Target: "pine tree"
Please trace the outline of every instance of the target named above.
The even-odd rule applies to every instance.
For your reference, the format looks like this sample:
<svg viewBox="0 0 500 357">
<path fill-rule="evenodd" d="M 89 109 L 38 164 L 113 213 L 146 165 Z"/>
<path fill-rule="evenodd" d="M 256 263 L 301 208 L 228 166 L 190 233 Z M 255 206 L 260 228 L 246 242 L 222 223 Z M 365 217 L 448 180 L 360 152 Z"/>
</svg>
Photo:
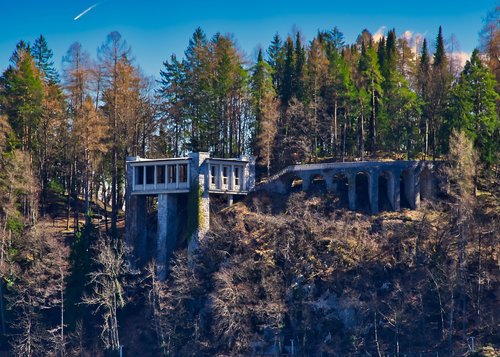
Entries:
<svg viewBox="0 0 500 357">
<path fill-rule="evenodd" d="M 272 72 L 273 84 L 276 92 L 280 93 L 282 89 L 284 64 L 284 48 L 280 37 L 278 33 L 276 33 L 273 38 L 269 47 L 267 51 L 268 58 L 267 63 L 271 66 Z"/>
<path fill-rule="evenodd" d="M 384 95 L 383 108 L 383 120 L 378 120 L 381 122 L 382 136 L 384 139 L 385 149 L 397 152 L 404 150 L 409 158 L 414 150 L 414 145 L 416 140 L 417 116 L 419 114 L 418 99 L 415 93 L 410 89 L 410 85 L 406 78 L 397 69 L 398 55 L 396 43 L 396 33 L 394 29 L 389 31 L 387 38 L 384 61 L 385 68 L 384 79 L 382 87 Z"/>
<path fill-rule="evenodd" d="M 318 39 L 313 39 L 308 52 L 307 61 L 307 70 L 306 74 L 307 82 L 306 82 L 309 99 L 309 106 L 312 111 L 313 136 L 314 135 L 312 152 L 315 155 L 327 154 L 328 150 L 327 145 L 329 138 L 330 119 L 327 113 L 326 102 L 330 99 L 325 97 L 325 92 L 328 85 L 328 60 L 324 46 Z"/>
<path fill-rule="evenodd" d="M 161 139 L 166 140 L 167 146 L 159 152 L 164 155 L 176 157 L 186 153 L 189 139 L 188 135 L 189 131 L 189 122 L 187 112 L 186 94 L 185 90 L 186 82 L 186 77 L 183 64 L 177 60 L 176 56 L 172 55 L 170 59 L 163 62 L 164 68 L 160 72 L 160 86 L 157 91 L 161 101 L 160 109 L 161 117 L 161 130 L 164 130 Z"/>
<path fill-rule="evenodd" d="M 481 159 L 489 165 L 499 162 L 498 153 L 500 121 L 496 112 L 496 103 L 500 96 L 495 92 L 496 81 L 493 75 L 487 67 L 483 65 L 479 55 L 479 51 L 477 49 L 473 51 L 471 58 L 466 64 L 455 87 L 452 92 L 452 102 L 450 117 L 449 130 L 454 128 L 464 132 L 474 143 L 481 155 Z"/>
<path fill-rule="evenodd" d="M 294 60 L 295 58 L 295 66 L 293 76 L 293 81 L 292 90 L 295 96 L 302 102 L 307 103 L 309 99 L 308 94 L 306 88 L 305 68 L 306 62 L 306 53 L 301 41 L 300 35 L 299 31 L 296 35 Z"/>
<path fill-rule="evenodd" d="M 285 53 L 283 75 L 283 80 L 281 90 L 282 91 L 278 92 L 283 105 L 287 106 L 289 101 L 294 95 L 294 79 L 296 64 L 295 66 L 294 44 L 291 38 L 289 36 L 285 43 Z"/>
<path fill-rule="evenodd" d="M 190 135 L 189 150 L 194 151 L 201 151 L 202 145 L 206 145 L 201 138 L 201 133 L 207 131 L 207 116 L 210 111 L 208 104 L 210 103 L 209 98 L 206 97 L 207 93 L 207 89 L 210 85 L 208 75 L 209 71 L 208 66 L 208 53 L 206 36 L 201 28 L 197 28 L 189 42 L 188 46 L 185 52 L 185 58 L 182 63 L 185 75 L 184 96 L 187 103 L 189 103 L 186 114 L 189 121 L 190 129 Z"/>
<path fill-rule="evenodd" d="M 448 60 L 446 55 L 443 36 L 442 32 L 442 28 L 440 25 L 438 32 L 438 34 L 436 40 L 436 47 L 435 52 L 433 56 L 433 65 L 436 69 L 437 68 L 441 67 L 446 64 Z"/>
<path fill-rule="evenodd" d="M 40 35 L 33 44 L 32 50 L 32 54 L 35 60 L 36 65 L 40 70 L 43 76 L 45 82 L 54 84 L 59 82 L 59 75 L 57 71 L 54 66 L 53 57 L 53 52 L 48 46 L 47 42 L 44 36 Z"/>
<path fill-rule="evenodd" d="M 34 153 L 37 148 L 37 131 L 40 123 L 42 112 L 43 94 L 43 83 L 40 78 L 39 70 L 36 66 L 29 46 L 22 41 L 17 44 L 16 49 L 11 58 L 11 64 L 4 72 L 0 80 L 0 103 L 3 111 L 7 116 L 11 126 L 23 150 Z"/>
<path fill-rule="evenodd" d="M 444 41 L 441 27 L 440 27 L 437 35 L 431 73 L 431 89 L 430 87 L 431 96 L 429 102 L 429 144 L 432 155 L 435 158 L 442 150 L 442 145 L 444 141 L 442 137 L 438 135 L 443 122 L 446 111 L 452 79 L 448 69 L 448 59 L 445 50 Z"/>
<path fill-rule="evenodd" d="M 361 55 L 358 67 L 361 77 L 361 86 L 365 89 L 369 96 L 370 115 L 369 128 L 369 148 L 372 154 L 376 151 L 377 121 L 377 113 L 380 99 L 381 100 L 383 91 L 381 85 L 383 77 L 380 72 L 380 68 L 378 63 L 376 51 L 371 40 L 366 47 L 363 41 Z"/>
<path fill-rule="evenodd" d="M 420 56 L 417 74 L 417 92 L 420 97 L 422 105 L 421 113 L 422 113 L 420 121 L 420 132 L 422 144 L 422 152 L 427 156 L 429 152 L 429 115 L 430 87 L 431 74 L 430 59 L 427 46 L 427 40 L 424 38 Z"/>
</svg>

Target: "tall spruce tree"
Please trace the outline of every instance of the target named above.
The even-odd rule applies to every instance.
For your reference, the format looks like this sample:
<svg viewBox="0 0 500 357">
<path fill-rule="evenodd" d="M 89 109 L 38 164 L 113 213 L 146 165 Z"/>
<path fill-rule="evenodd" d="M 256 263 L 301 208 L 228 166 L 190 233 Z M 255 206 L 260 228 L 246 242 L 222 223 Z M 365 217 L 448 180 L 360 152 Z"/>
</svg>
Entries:
<svg viewBox="0 0 500 357">
<path fill-rule="evenodd" d="M 453 129 L 457 129 L 464 132 L 473 141 L 479 152 L 483 161 L 489 165 L 499 162 L 498 149 L 500 143 L 499 136 L 500 121 L 496 112 L 496 104 L 499 96 L 495 89 L 497 83 L 494 76 L 486 66 L 482 63 L 478 49 L 474 50 L 470 59 L 466 64 L 455 87 L 452 91 L 451 110 L 448 130 Z"/>
<path fill-rule="evenodd" d="M 44 36 L 40 35 L 34 42 L 32 48 L 32 54 L 35 60 L 36 65 L 40 70 L 45 82 L 50 83 L 59 83 L 59 75 L 57 71 L 54 66 L 53 57 L 53 52 L 48 46 L 47 42 Z"/>
<path fill-rule="evenodd" d="M 280 92 L 279 93 L 283 106 L 287 106 L 290 99 L 295 95 L 294 90 L 294 78 L 296 65 L 295 64 L 295 60 L 294 45 L 293 40 L 288 36 L 285 45 L 285 55 L 284 59 L 283 80 Z"/>
<path fill-rule="evenodd" d="M 284 64 L 284 49 L 282 41 L 278 33 L 276 33 L 273 38 L 269 47 L 268 46 L 267 55 L 268 59 L 267 62 L 272 70 L 272 74 L 273 84 L 276 92 L 280 93 L 282 89 Z"/>
<path fill-rule="evenodd" d="M 40 77 L 39 71 L 35 64 L 30 47 L 22 41 L 17 44 L 16 49 L 11 57 L 11 63 L 5 71 L 0 79 L 0 103 L 3 111 L 7 116 L 10 124 L 22 149 L 31 153 L 35 152 L 37 145 L 37 132 L 40 122 L 42 114 L 42 106 L 44 93 L 43 83 Z"/>
<path fill-rule="evenodd" d="M 294 56 L 295 60 L 295 66 L 294 70 L 293 77 L 292 91 L 297 98 L 301 101 L 307 103 L 309 99 L 306 86 L 305 70 L 306 62 L 306 52 L 301 42 L 301 35 L 299 31 L 296 35 L 295 46 L 295 52 Z"/>
<path fill-rule="evenodd" d="M 421 107 L 420 130 L 421 149 L 425 156 L 429 154 L 429 111 L 431 71 L 430 63 L 430 59 L 427 46 L 427 40 L 424 38 L 422 45 L 417 72 L 417 92 L 421 100 Z"/>
<path fill-rule="evenodd" d="M 440 25 L 436 40 L 431 73 L 431 89 L 430 87 L 431 96 L 429 102 L 429 144 L 432 155 L 434 159 L 443 149 L 442 145 L 444 142 L 438 134 L 442 125 L 446 111 L 452 79 L 448 69 L 448 60 L 445 49 L 442 28 Z"/>
<path fill-rule="evenodd" d="M 368 136 L 369 144 L 369 149 L 373 154 L 376 150 L 377 122 L 377 114 L 379 106 L 379 101 L 381 100 L 383 91 L 381 85 L 383 78 L 380 72 L 376 51 L 371 40 L 370 40 L 368 44 L 362 43 L 362 50 L 358 68 L 361 78 L 361 84 L 369 96 L 370 115 L 369 124 L 369 132 Z"/>
</svg>

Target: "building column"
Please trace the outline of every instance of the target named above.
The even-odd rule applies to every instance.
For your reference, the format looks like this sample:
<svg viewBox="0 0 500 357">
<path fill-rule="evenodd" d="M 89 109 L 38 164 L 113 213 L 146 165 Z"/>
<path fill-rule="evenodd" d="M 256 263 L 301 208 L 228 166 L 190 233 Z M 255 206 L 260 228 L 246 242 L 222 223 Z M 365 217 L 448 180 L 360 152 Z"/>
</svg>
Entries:
<svg viewBox="0 0 500 357">
<path fill-rule="evenodd" d="M 368 181 L 369 186 L 368 191 L 369 196 L 370 208 L 372 214 L 377 214 L 379 210 L 378 207 L 378 180 L 379 172 L 377 171 L 372 171 L 368 172 Z"/>
<path fill-rule="evenodd" d="M 356 173 L 349 173 L 348 175 L 347 173 L 348 183 L 348 197 L 349 209 L 353 211 L 356 210 Z"/>
<path fill-rule="evenodd" d="M 168 263 L 173 252 L 177 238 L 177 198 L 176 194 L 158 194 L 158 220 L 157 255 L 157 273 L 158 279 L 163 280 L 166 278 L 166 274 Z"/>
</svg>

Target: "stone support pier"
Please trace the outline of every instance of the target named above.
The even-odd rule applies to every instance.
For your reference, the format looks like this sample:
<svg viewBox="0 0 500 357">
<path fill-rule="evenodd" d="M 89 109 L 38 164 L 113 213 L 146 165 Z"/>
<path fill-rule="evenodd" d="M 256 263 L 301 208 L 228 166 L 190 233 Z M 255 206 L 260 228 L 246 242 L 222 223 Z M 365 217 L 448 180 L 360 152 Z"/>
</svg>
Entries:
<svg viewBox="0 0 500 357">
<path fill-rule="evenodd" d="M 348 203 L 349 209 L 353 211 L 356 210 L 356 173 L 351 173 L 347 175 L 348 181 Z"/>
<path fill-rule="evenodd" d="M 379 212 L 378 203 L 378 188 L 379 172 L 377 171 L 370 171 L 368 174 L 368 186 L 369 184 L 368 190 L 370 205 L 370 210 L 372 214 L 376 214 Z"/>
<path fill-rule="evenodd" d="M 157 240 L 157 274 L 159 279 L 164 280 L 166 277 L 167 265 L 173 252 L 177 238 L 177 194 L 158 194 L 158 211 L 157 213 L 158 217 Z"/>
<path fill-rule="evenodd" d="M 192 153 L 188 156 L 191 158 L 191 177 L 193 178 L 189 201 L 190 210 L 189 214 L 192 215 L 188 219 L 189 224 L 194 226 L 188 228 L 193 230 L 188 247 L 189 252 L 196 250 L 200 241 L 203 240 L 209 229 L 210 221 L 210 203 L 209 188 L 210 190 L 209 173 L 210 169 L 206 160 L 210 157 L 209 153 L 203 152 Z"/>
</svg>

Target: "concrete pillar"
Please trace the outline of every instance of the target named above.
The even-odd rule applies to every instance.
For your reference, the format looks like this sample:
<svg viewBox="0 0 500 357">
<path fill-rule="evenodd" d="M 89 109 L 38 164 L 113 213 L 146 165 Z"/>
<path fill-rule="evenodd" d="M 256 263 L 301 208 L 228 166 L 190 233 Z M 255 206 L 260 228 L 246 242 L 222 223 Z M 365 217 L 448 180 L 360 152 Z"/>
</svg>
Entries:
<svg viewBox="0 0 500 357">
<path fill-rule="evenodd" d="M 310 187 L 311 180 L 311 176 L 304 174 L 302 175 L 300 175 L 300 176 L 302 180 L 302 190 L 304 191 L 308 191 Z"/>
<path fill-rule="evenodd" d="M 415 205 L 415 209 L 417 209 L 420 207 L 421 195 L 421 188 L 423 184 L 422 175 L 421 176 L 422 171 L 416 168 L 412 170 L 414 179 L 414 193 Z"/>
<path fill-rule="evenodd" d="M 368 172 L 368 186 L 369 184 L 368 190 L 370 205 L 370 209 L 372 214 L 376 214 L 379 212 L 378 205 L 378 180 L 379 172 L 377 171 L 372 171 Z"/>
<path fill-rule="evenodd" d="M 334 192 L 336 188 L 336 184 L 335 186 L 333 180 L 333 175 L 324 175 L 324 177 L 326 184 L 326 188 L 328 192 Z"/>
<path fill-rule="evenodd" d="M 147 227 L 146 223 L 147 219 L 146 196 L 142 195 L 132 195 L 133 179 L 134 175 L 133 168 L 130 164 L 127 164 L 126 173 L 125 211 L 125 223 L 126 227 L 125 232 L 125 243 L 132 249 L 133 253 L 130 258 L 130 262 L 134 268 L 145 263 L 147 259 Z M 136 160 L 136 157 L 128 157 L 127 161 L 131 162 Z"/>
<path fill-rule="evenodd" d="M 231 207 L 233 204 L 233 195 L 231 194 L 226 195 L 228 196 L 227 199 L 228 207 Z"/>
<path fill-rule="evenodd" d="M 168 263 L 173 252 L 177 238 L 177 194 L 158 194 L 158 226 L 157 233 L 158 231 L 157 243 L 157 271 L 158 279 L 163 280 L 166 278 L 166 274 Z"/>
<path fill-rule="evenodd" d="M 250 191 L 254 188 L 255 184 L 255 157 L 251 156 L 245 156 L 241 155 L 240 158 L 249 162 L 246 166 L 245 164 L 244 170 L 241 174 L 242 186 L 246 191 Z"/>
<path fill-rule="evenodd" d="M 356 208 L 356 173 L 349 173 L 348 175 L 347 173 L 348 183 L 348 195 L 349 209 L 354 211 Z"/>
<path fill-rule="evenodd" d="M 415 177 L 414 172 L 413 170 L 409 170 L 405 176 L 404 174 L 404 184 L 405 191 L 404 193 L 407 200 L 409 204 L 411 209 L 415 209 L 416 207 L 415 185 Z"/>
<path fill-rule="evenodd" d="M 401 171 L 399 170 L 395 170 L 391 172 L 393 177 L 394 177 L 393 182 L 393 207 L 394 211 L 400 211 L 401 208 L 400 203 L 400 189 Z"/>
<path fill-rule="evenodd" d="M 391 172 L 387 172 L 386 178 L 387 180 L 387 197 L 390 204 L 392 210 L 395 210 L 395 183 L 394 174 Z"/>
<path fill-rule="evenodd" d="M 142 195 L 131 195 L 126 201 L 126 221 L 125 240 L 127 245 L 132 248 L 134 261 L 130 261 L 134 267 L 143 265 L 147 259 L 147 224 L 146 226 L 147 217 L 146 196 Z"/>
<path fill-rule="evenodd" d="M 191 159 L 190 172 L 191 183 L 190 181 L 190 192 L 188 217 L 188 221 L 192 227 L 188 227 L 193 230 L 189 244 L 189 252 L 195 250 L 198 244 L 205 236 L 209 229 L 210 217 L 210 203 L 209 192 L 210 180 L 209 176 L 210 170 L 207 160 L 210 156 L 209 153 L 203 152 L 193 153 L 188 155 Z"/>
</svg>

